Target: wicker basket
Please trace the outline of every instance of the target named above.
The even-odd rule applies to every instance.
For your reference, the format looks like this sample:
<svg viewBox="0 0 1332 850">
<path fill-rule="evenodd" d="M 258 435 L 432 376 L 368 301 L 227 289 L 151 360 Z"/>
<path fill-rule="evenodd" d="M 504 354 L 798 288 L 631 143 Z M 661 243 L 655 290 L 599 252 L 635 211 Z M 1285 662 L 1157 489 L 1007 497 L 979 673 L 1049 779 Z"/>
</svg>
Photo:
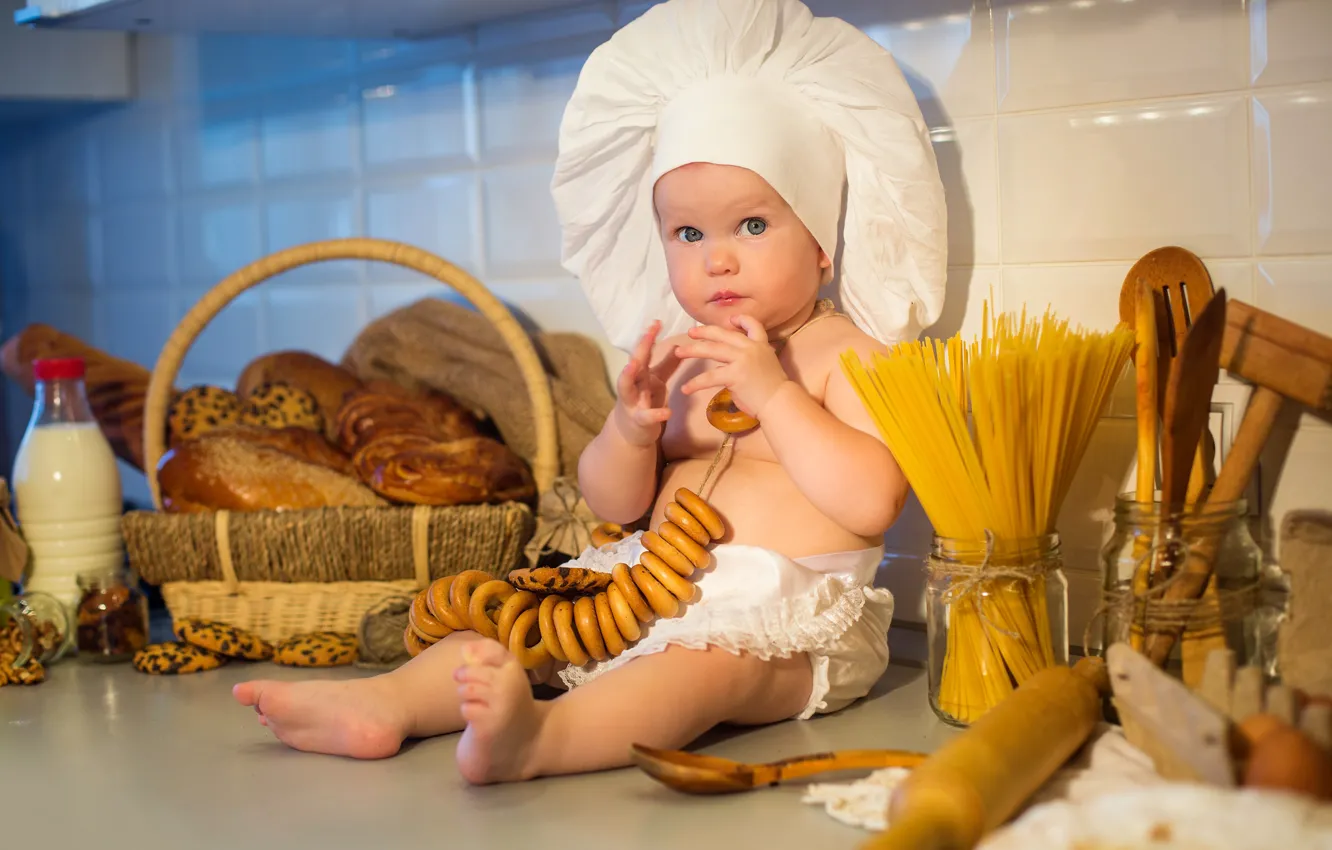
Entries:
<svg viewBox="0 0 1332 850">
<path fill-rule="evenodd" d="M 536 528 L 529 506 L 517 503 L 439 507 L 415 506 L 193 514 L 164 514 L 156 469 L 165 449 L 164 434 L 171 391 L 187 350 L 210 321 L 239 294 L 291 268 L 326 260 L 375 260 L 404 266 L 449 284 L 491 321 L 512 351 L 533 404 L 537 445 L 531 468 L 539 492 L 550 490 L 558 469 L 556 422 L 549 384 L 535 347 L 509 310 L 475 278 L 433 254 L 405 244 L 370 238 L 354 238 L 311 243 L 277 252 L 226 277 L 191 309 L 169 338 L 153 370 L 145 404 L 144 465 L 156 511 L 132 511 L 123 518 L 122 528 L 132 568 L 146 580 L 159 585 L 172 618 L 199 617 L 230 623 L 272 640 L 317 630 L 355 633 L 366 610 L 387 596 L 410 594 L 436 578 L 475 568 L 500 577 L 520 564 L 524 547 Z"/>
</svg>

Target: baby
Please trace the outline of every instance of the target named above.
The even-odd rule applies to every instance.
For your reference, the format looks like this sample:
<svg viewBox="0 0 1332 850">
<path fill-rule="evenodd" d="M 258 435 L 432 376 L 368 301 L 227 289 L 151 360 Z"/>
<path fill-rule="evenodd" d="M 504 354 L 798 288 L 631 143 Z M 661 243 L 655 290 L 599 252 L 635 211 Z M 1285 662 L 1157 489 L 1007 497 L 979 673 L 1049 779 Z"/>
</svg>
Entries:
<svg viewBox="0 0 1332 850">
<path fill-rule="evenodd" d="M 580 461 L 579 482 L 588 504 L 599 517 L 627 524 L 651 510 L 654 529 L 677 487 L 697 489 L 724 436 L 706 421 L 705 408 L 713 392 L 728 386 L 738 407 L 761 420 L 761 427 L 738 437 L 718 472 L 709 499 L 728 527 L 716 553 L 758 547 L 775 554 L 774 563 L 822 577 L 851 565 L 855 583 L 869 584 L 882 554 L 882 536 L 900 512 L 908 487 L 838 363 L 839 354 L 853 348 L 864 358 L 883 347 L 841 315 L 815 322 L 793 336 L 815 313 L 822 276 L 831 261 L 784 200 L 759 175 L 739 167 L 697 163 L 671 170 L 656 183 L 655 202 L 673 295 L 700 325 L 685 335 L 657 341 L 657 325 L 648 328 L 617 382 L 619 401 Z M 547 702 L 534 699 L 529 676 L 503 646 L 471 632 L 455 632 L 395 671 L 361 680 L 296 683 L 252 680 L 233 691 L 281 741 L 297 749 L 367 758 L 393 756 L 405 739 L 464 731 L 456 752 L 459 769 L 469 782 L 484 783 L 612 768 L 629 764 L 631 744 L 678 749 L 717 724 L 766 724 L 805 714 L 813 696 L 838 708 L 864 695 L 887 666 L 886 632 L 891 602 L 868 611 L 814 660 L 809 652 L 763 658 L 765 653 L 673 644 L 635 657 Z M 713 603 L 709 575 L 699 580 L 701 599 L 692 605 L 706 614 Z M 776 355 L 771 342 L 788 335 L 791 341 Z M 715 576 L 729 566 L 718 554 Z"/>
<path fill-rule="evenodd" d="M 669 0 L 654 6 L 590 55 L 565 113 L 552 191 L 564 230 L 564 264 L 574 272 L 611 341 L 633 353 L 618 378 L 616 407 L 580 458 L 578 482 L 589 507 L 601 518 L 628 525 L 649 513 L 655 530 L 679 487 L 703 495 L 724 520 L 725 534 L 708 549 L 709 564 L 693 576 L 695 595 L 676 616 L 654 620 L 621 655 L 579 666 L 552 663 L 530 675 L 499 642 L 456 631 L 391 673 L 353 681 L 290 683 L 251 680 L 233 691 L 281 741 L 297 749 L 367 758 L 393 756 L 406 739 L 463 731 L 455 756 L 462 775 L 475 784 L 613 768 L 629 764 L 632 744 L 680 749 L 717 724 L 757 725 L 836 711 L 865 696 L 886 669 L 893 596 L 873 586 L 886 532 L 902 509 L 908 484 L 839 363 L 848 350 L 867 360 L 890 339 L 911 337 L 939 315 L 946 269 L 943 190 L 920 110 L 891 55 L 845 22 L 812 16 L 799 0 Z M 707 402 L 722 388 L 760 425 L 730 442 L 706 420 Z M 637 534 L 580 555 L 575 565 L 604 572 L 639 563 L 645 547 Z M 550 701 L 534 699 L 532 682 L 547 682 L 566 691 Z M 819 290 L 836 285 L 849 315 L 834 312 Z"/>
</svg>

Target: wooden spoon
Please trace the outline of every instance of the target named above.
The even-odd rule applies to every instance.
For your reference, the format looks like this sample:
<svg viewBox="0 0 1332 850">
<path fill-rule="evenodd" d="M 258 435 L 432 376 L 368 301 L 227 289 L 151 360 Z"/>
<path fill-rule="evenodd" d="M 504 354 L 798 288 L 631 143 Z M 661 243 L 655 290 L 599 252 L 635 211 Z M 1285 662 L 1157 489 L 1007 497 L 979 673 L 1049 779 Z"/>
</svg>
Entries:
<svg viewBox="0 0 1332 850">
<path fill-rule="evenodd" d="M 1184 248 L 1170 246 L 1153 250 L 1139 259 L 1129 271 L 1121 288 L 1119 306 L 1120 320 L 1139 329 L 1139 346 L 1143 346 L 1144 323 L 1148 317 L 1139 313 L 1139 291 L 1143 285 L 1151 289 L 1155 297 L 1153 309 L 1158 336 L 1155 345 L 1157 354 L 1155 387 L 1158 391 L 1156 401 L 1158 414 L 1164 415 L 1164 395 L 1158 392 L 1166 387 L 1172 362 L 1178 355 L 1191 326 L 1213 297 L 1214 287 L 1206 267 L 1196 255 Z M 1190 505 L 1200 495 L 1203 484 L 1202 446 L 1200 442 L 1190 476 L 1188 492 Z M 1139 395 L 1143 394 L 1147 376 L 1143 374 L 1146 364 L 1140 361 L 1138 375 Z M 1145 435 L 1140 424 L 1140 464 Z"/>
<path fill-rule="evenodd" d="M 894 767 L 913 768 L 928 758 L 925 754 L 896 750 L 847 750 L 800 756 L 765 764 L 748 764 L 717 757 L 672 750 L 662 750 L 635 744 L 632 748 L 632 759 L 639 768 L 662 784 L 681 792 L 695 794 L 715 794 L 741 792 L 827 772 Z"/>
</svg>

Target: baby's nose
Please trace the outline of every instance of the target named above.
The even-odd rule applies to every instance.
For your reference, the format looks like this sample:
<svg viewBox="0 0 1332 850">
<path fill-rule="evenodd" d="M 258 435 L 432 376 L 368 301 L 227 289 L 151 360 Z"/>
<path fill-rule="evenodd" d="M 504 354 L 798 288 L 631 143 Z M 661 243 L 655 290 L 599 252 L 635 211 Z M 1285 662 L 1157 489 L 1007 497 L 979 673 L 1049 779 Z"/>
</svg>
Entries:
<svg viewBox="0 0 1332 850">
<path fill-rule="evenodd" d="M 738 264 L 735 253 L 723 247 L 715 247 L 707 252 L 705 263 L 706 270 L 712 275 L 733 274 L 738 270 Z"/>
</svg>

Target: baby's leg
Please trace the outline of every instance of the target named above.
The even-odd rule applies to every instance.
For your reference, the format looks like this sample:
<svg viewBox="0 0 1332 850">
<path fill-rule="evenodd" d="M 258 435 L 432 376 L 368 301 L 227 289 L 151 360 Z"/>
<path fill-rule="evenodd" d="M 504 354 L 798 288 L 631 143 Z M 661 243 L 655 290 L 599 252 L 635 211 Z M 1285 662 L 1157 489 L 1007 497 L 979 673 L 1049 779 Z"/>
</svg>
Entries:
<svg viewBox="0 0 1332 850">
<path fill-rule="evenodd" d="M 453 671 L 460 666 L 462 646 L 481 639 L 473 632 L 457 632 L 437 643 L 401 667 L 376 677 L 336 681 L 286 682 L 262 680 L 239 683 L 232 692 L 242 705 L 254 706 L 262 724 L 269 728 L 279 740 L 295 749 L 370 759 L 395 755 L 406 738 L 433 736 L 457 731 L 464 727 Z"/>
<path fill-rule="evenodd" d="M 643 656 L 553 700 L 541 703 L 534 702 L 521 667 L 498 643 L 486 641 L 467 646 L 465 665 L 455 673 L 467 726 L 457 752 L 459 770 L 473 784 L 609 769 L 629 765 L 631 744 L 673 749 L 683 747 L 719 723 L 764 724 L 790 718 L 805 708 L 812 686 L 812 672 L 806 655 L 771 662 L 719 650 L 695 651 L 672 647 L 661 653 Z"/>
</svg>

